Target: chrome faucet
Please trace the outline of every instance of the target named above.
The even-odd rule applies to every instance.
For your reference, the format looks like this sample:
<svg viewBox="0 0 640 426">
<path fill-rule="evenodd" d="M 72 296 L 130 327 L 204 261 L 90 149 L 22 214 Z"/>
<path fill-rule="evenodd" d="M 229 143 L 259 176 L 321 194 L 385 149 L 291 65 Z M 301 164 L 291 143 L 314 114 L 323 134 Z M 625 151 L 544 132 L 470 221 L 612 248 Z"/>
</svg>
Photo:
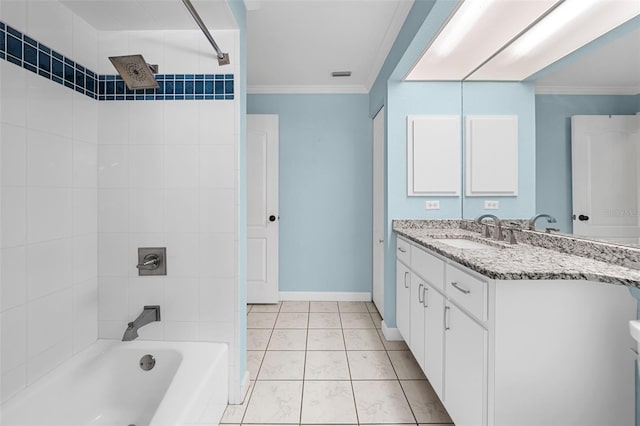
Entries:
<svg viewBox="0 0 640 426">
<path fill-rule="evenodd" d="M 481 221 L 486 218 L 492 218 L 496 226 L 496 231 L 494 235 L 494 239 L 501 242 L 504 238 L 502 231 L 502 227 L 501 220 L 496 216 L 492 214 L 484 214 L 475 219 L 476 223 L 480 224 L 484 223 Z M 484 236 L 488 238 L 492 238 L 491 237 L 487 223 L 485 225 L 484 232 Z"/>
<path fill-rule="evenodd" d="M 150 306 L 145 306 L 143 311 L 133 322 L 129 322 L 122 339 L 122 341 L 130 341 L 136 339 L 138 336 L 138 329 L 152 322 L 160 321 L 160 305 L 152 305 Z"/>
<path fill-rule="evenodd" d="M 540 218 L 547 218 L 547 222 L 550 223 L 556 223 L 556 219 L 552 216 L 548 214 L 538 214 L 528 220 L 528 229 L 531 230 L 535 230 L 535 225 L 536 221 Z"/>
</svg>

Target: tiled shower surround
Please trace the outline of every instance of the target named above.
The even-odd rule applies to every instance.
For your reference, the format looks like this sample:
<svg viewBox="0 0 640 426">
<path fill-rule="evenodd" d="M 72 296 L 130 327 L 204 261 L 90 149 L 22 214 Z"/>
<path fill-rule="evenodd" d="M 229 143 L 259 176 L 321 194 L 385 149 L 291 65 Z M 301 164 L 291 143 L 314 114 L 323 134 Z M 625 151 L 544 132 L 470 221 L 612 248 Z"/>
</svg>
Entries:
<svg viewBox="0 0 640 426">
<path fill-rule="evenodd" d="M 56 1 L 0 0 L 0 19 L 4 24 L 4 60 L 0 60 L 2 231 L 2 337 L 1 396 L 2 402 L 99 338 L 121 338 L 127 323 L 141 313 L 143 305 L 161 304 L 163 321 L 140 329 L 140 338 L 219 341 L 229 343 L 231 399 L 238 397 L 237 357 L 237 179 L 238 102 L 233 93 L 238 64 L 219 67 L 209 44 L 200 31 L 97 31 Z M 108 56 L 142 53 L 148 62 L 160 65 L 161 92 L 128 93 L 118 82 Z M 167 246 L 167 277 L 137 277 L 137 248 L 146 246 Z M 19 38 L 7 26 L 20 30 L 22 47 L 21 64 L 8 60 L 8 37 Z M 237 31 L 214 31 L 214 37 L 233 56 L 237 50 Z M 60 61 L 74 70 L 61 78 L 53 66 Z M 38 57 L 34 65 L 32 48 L 37 48 Z M 16 40 L 11 41 L 13 52 L 17 53 Z M 174 92 L 169 99 L 168 86 Z"/>
</svg>

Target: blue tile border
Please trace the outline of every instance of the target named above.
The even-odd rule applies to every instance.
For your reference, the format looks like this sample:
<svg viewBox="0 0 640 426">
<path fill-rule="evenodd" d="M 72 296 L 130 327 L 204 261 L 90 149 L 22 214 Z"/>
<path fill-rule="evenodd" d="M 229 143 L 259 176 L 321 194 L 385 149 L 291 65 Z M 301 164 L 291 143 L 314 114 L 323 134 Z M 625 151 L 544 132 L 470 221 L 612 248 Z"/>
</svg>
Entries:
<svg viewBox="0 0 640 426">
<path fill-rule="evenodd" d="M 234 74 L 158 74 L 154 77 L 160 86 L 156 89 L 142 89 L 132 90 L 128 89 L 119 75 L 100 75 L 66 57 L 8 25 L 0 21 L 0 58 L 94 99 L 100 101 L 153 100 L 234 100 Z"/>
</svg>

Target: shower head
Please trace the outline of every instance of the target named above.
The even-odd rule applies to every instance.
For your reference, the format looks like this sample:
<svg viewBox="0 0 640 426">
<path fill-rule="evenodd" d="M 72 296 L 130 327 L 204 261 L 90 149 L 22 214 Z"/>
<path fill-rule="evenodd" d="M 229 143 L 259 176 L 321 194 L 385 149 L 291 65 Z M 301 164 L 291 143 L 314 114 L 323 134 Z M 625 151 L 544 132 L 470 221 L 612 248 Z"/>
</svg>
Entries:
<svg viewBox="0 0 640 426">
<path fill-rule="evenodd" d="M 147 64 L 142 55 L 129 55 L 127 56 L 122 56 L 108 57 L 126 84 L 128 88 L 132 90 L 136 89 L 159 88 L 158 84 L 152 74 L 159 72 L 157 65 L 151 65 Z"/>
</svg>

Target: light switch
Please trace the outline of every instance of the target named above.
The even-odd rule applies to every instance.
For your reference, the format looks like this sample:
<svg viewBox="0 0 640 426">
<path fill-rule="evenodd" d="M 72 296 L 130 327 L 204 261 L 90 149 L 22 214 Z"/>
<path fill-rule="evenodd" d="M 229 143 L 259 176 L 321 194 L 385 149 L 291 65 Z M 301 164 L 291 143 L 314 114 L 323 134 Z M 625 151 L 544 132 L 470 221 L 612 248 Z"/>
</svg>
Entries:
<svg viewBox="0 0 640 426">
<path fill-rule="evenodd" d="M 440 208 L 440 204 L 439 200 L 429 200 L 425 202 L 425 209 L 428 210 L 439 210 Z"/>
<path fill-rule="evenodd" d="M 499 209 L 499 201 L 495 200 L 485 200 L 484 203 L 484 209 L 487 210 L 495 210 Z"/>
</svg>

